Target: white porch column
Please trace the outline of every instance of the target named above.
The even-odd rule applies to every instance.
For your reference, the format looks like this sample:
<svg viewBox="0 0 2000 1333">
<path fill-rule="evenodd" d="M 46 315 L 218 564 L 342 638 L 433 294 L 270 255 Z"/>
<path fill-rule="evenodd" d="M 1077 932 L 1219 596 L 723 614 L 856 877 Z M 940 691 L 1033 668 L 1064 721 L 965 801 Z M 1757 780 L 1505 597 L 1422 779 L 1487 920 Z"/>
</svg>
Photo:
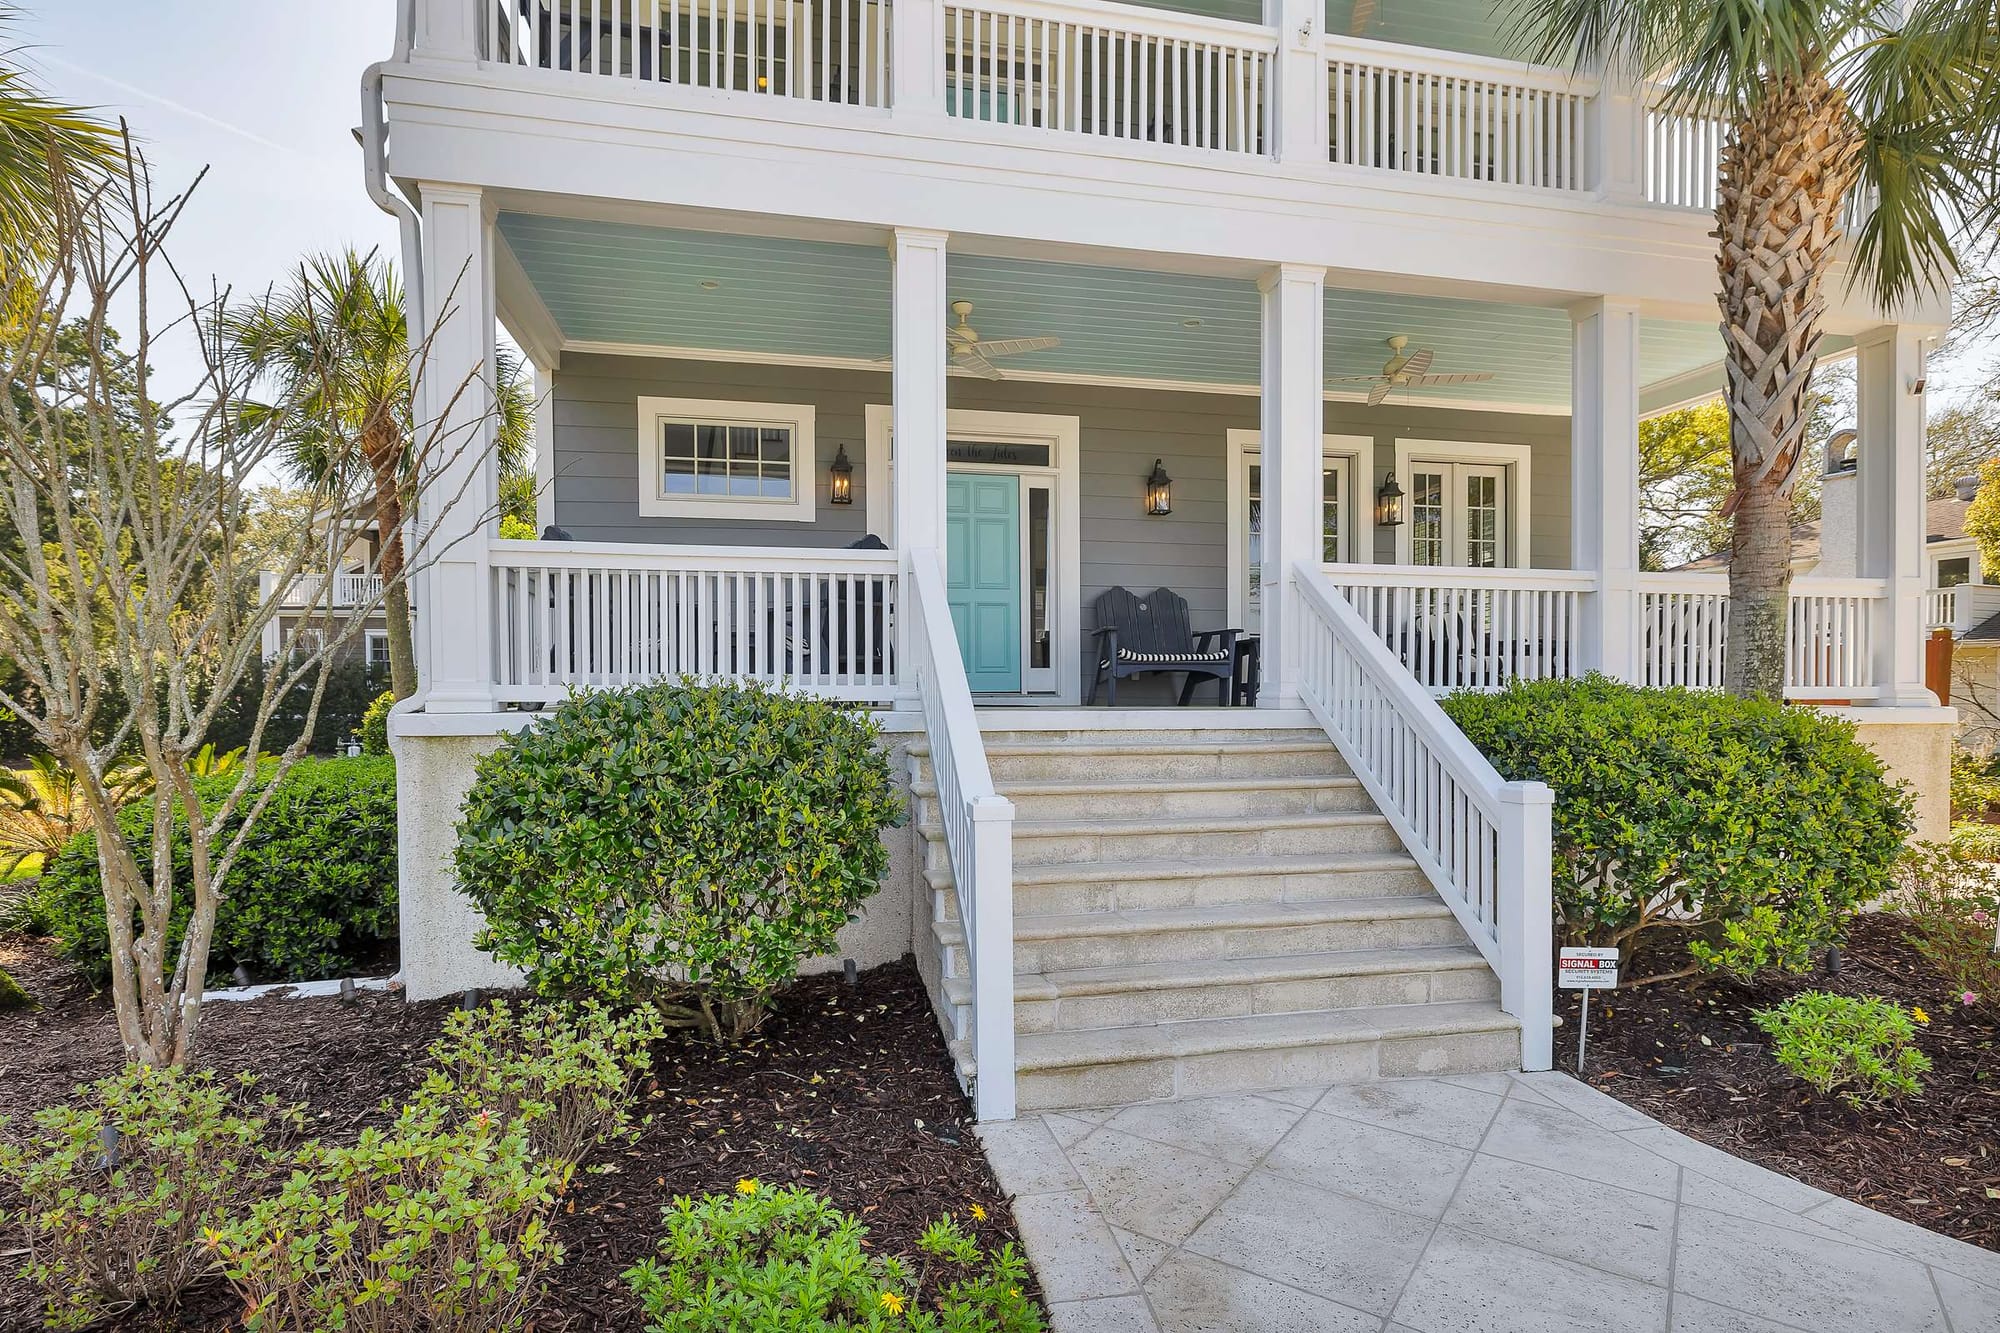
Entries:
<svg viewBox="0 0 2000 1333">
<path fill-rule="evenodd" d="M 892 337 L 891 450 L 893 461 L 893 506 L 895 546 L 901 552 L 924 548 L 943 550 L 945 529 L 947 235 L 943 232 L 898 228 L 892 239 Z M 914 662 L 913 640 L 914 617 L 902 616 L 897 625 L 898 663 Z M 865 483 L 872 488 L 879 480 L 870 476 Z"/>
<path fill-rule="evenodd" d="M 553 387 L 554 368 L 537 360 L 533 365 L 535 461 L 536 509 L 535 524 L 538 535 L 556 524 L 555 499 L 556 462 Z"/>
<path fill-rule="evenodd" d="M 1263 0 L 1263 23 L 1277 29 L 1279 39 L 1269 92 L 1272 141 L 1265 150 L 1281 162 L 1326 164 L 1328 157 L 1328 112 L 1326 62 L 1323 38 L 1323 0 Z"/>
<path fill-rule="evenodd" d="M 1601 74 L 1599 92 L 1587 111 L 1589 168 L 1586 184 L 1599 198 L 1612 203 L 1643 203 L 1645 196 L 1644 162 L 1646 109 L 1645 91 L 1612 61 Z"/>
<path fill-rule="evenodd" d="M 415 6 L 413 43 L 414 53 L 429 59 L 472 61 L 478 59 L 480 36 L 477 23 L 486 13 L 486 7 L 477 0 L 414 0 Z"/>
<path fill-rule="evenodd" d="M 1582 626 L 1583 666 L 1626 681 L 1638 681 L 1640 644 L 1637 578 L 1639 567 L 1638 513 L 1639 319 L 1636 304 L 1597 297 L 1572 306 L 1571 567 L 1597 573 L 1599 589 L 1585 601 Z"/>
<path fill-rule="evenodd" d="M 1316 564 L 1321 561 L 1320 477 L 1324 415 L 1323 347 L 1325 269 L 1287 263 L 1267 272 L 1258 282 L 1262 298 L 1260 410 L 1262 482 L 1261 655 L 1263 681 L 1257 702 L 1268 707 L 1299 707 L 1296 595 L 1290 574 L 1296 563 Z"/>
<path fill-rule="evenodd" d="M 1872 632 L 1877 707 L 1935 706 L 1937 700 L 1923 685 L 1923 596 L 1926 581 L 1925 540 L 1925 403 L 1917 385 L 1923 376 L 1924 333 L 1893 324 L 1871 330 L 1857 338 L 1858 440 L 1856 454 L 1856 572 L 1859 577 L 1888 579 L 1888 597 L 1876 604 Z"/>
<path fill-rule="evenodd" d="M 895 0 L 893 7 L 884 6 L 880 12 L 889 14 L 892 76 L 891 105 L 895 116 L 943 116 L 945 109 L 942 0 Z"/>
<path fill-rule="evenodd" d="M 415 389 L 416 445 L 429 480 L 421 502 L 424 538 L 418 551 L 423 597 L 417 608 L 420 675 L 429 712 L 492 711 L 492 625 L 487 546 L 497 524 L 498 487 L 493 390 L 495 336 L 492 219 L 479 190 L 426 184 L 421 188 L 425 307 L 434 325 L 416 336 L 430 339 Z"/>
</svg>

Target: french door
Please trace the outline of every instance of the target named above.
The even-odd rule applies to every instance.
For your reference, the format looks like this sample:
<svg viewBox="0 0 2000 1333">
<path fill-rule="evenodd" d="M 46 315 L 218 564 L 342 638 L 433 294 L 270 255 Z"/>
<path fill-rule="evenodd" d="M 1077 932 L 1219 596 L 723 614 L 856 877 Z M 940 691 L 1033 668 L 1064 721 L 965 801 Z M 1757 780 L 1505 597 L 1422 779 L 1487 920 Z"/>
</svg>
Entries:
<svg viewBox="0 0 2000 1333">
<path fill-rule="evenodd" d="M 1418 460 L 1411 463 L 1408 505 L 1410 563 L 1422 566 L 1497 568 L 1508 565 L 1514 534 L 1509 531 L 1509 469 L 1503 465 Z"/>
<path fill-rule="evenodd" d="M 1239 627 L 1249 633 L 1257 633 L 1260 624 L 1262 547 L 1262 472 L 1260 451 L 1248 448 L 1239 455 L 1244 472 L 1241 492 L 1246 506 L 1242 527 L 1244 546 L 1234 563 L 1244 610 Z M 1352 459 L 1346 454 L 1323 456 L 1321 475 L 1321 559 L 1329 564 L 1354 560 L 1353 523 L 1350 518 L 1352 490 Z"/>
</svg>

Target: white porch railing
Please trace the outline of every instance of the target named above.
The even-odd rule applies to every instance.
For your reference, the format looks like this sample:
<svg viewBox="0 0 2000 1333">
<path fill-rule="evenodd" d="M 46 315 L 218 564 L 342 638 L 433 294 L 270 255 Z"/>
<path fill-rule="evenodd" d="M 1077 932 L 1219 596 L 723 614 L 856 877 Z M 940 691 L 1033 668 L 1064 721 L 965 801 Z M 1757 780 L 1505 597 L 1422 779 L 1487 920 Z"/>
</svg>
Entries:
<svg viewBox="0 0 2000 1333">
<path fill-rule="evenodd" d="M 337 573 L 332 576 L 331 605 L 337 607 L 352 607 L 364 605 L 380 598 L 382 591 L 382 577 L 373 574 Z M 297 576 L 283 591 L 279 604 L 289 607 L 306 607 L 326 604 L 329 595 L 327 575 L 309 574 Z"/>
<path fill-rule="evenodd" d="M 1581 674 L 1581 601 L 1598 586 L 1595 574 L 1569 570 L 1484 569 L 1344 564 L 1324 566 L 1326 577 L 1342 593 L 1372 631 L 1423 687 L 1438 695 L 1461 689 L 1496 690 L 1517 679 L 1561 678 Z"/>
<path fill-rule="evenodd" d="M 1722 117 L 1690 109 L 1665 106 L 1656 96 L 1646 111 L 1644 177 L 1647 201 L 1668 206 L 1712 210 L 1716 200 L 1716 187 L 1722 152 L 1731 124 Z"/>
<path fill-rule="evenodd" d="M 1559 190 L 1581 190 L 1589 184 L 1584 178 L 1585 108 L 1597 89 L 1592 81 L 1511 61 L 1453 54 L 1331 34 L 1327 38 L 1330 156 L 1333 163 Z"/>
<path fill-rule="evenodd" d="M 491 542 L 495 699 L 501 703 L 554 702 L 571 687 L 618 687 L 671 676 L 736 677 L 789 685 L 821 696 L 885 702 L 895 697 L 894 626 L 900 581 L 893 552 L 629 546 L 616 543 Z"/>
<path fill-rule="evenodd" d="M 1793 580 L 1787 628 L 1786 697 L 1801 700 L 1871 699 L 1876 693 L 1873 636 L 1876 603 L 1889 594 L 1886 580 L 1807 577 Z M 1648 573 L 1640 576 L 1641 685 L 1722 688 L 1727 649 L 1728 575 L 1719 573 Z"/>
<path fill-rule="evenodd" d="M 1925 595 L 1925 623 L 1928 628 L 1947 627 L 1957 630 L 1959 615 L 1959 586 L 1928 589 Z"/>
<path fill-rule="evenodd" d="M 479 0 L 485 16 L 484 53 L 491 61 L 561 74 L 645 81 L 724 91 L 876 107 L 889 106 L 890 5 L 875 0 Z"/>
<path fill-rule="evenodd" d="M 1502 1008 L 1521 1021 L 1523 1068 L 1537 1070 L 1551 1067 L 1553 908 L 1552 902 L 1551 791 L 1540 782 L 1505 782 L 1395 657 L 1323 571 L 1301 564 L 1292 573 L 1300 609 L 1300 686 L 1304 700 L 1502 982 Z"/>
<path fill-rule="evenodd" d="M 957 904 L 965 938 L 963 956 L 969 970 L 973 1001 L 974 1105 L 980 1120 L 1010 1120 L 1015 1114 L 1013 907 L 1011 877 L 1013 805 L 995 791 L 950 613 L 942 557 L 936 549 L 924 548 L 909 552 L 912 676 L 923 712 Z"/>
<path fill-rule="evenodd" d="M 990 0 L 976 4 L 946 4 L 943 9 L 946 113 L 959 119 L 1148 143 L 1249 154 L 1266 152 L 1270 63 L 1276 52 L 1275 35 L 1263 27 L 1120 4 L 1073 5 L 1032 0 Z"/>
</svg>

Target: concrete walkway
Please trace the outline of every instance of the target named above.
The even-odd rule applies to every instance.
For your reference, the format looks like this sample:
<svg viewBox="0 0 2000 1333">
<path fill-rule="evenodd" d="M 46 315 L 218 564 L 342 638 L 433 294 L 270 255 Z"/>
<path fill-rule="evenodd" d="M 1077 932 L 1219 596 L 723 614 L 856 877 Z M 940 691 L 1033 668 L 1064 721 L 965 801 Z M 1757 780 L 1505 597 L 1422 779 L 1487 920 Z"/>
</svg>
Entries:
<svg viewBox="0 0 2000 1333">
<path fill-rule="evenodd" d="M 1480 1333 L 1605 1330 L 1617 1333 L 2000 1333 L 2000 1255 L 1922 1230 L 1737 1159 L 1686 1137 L 1559 1073 L 1395 1080 L 1027 1117 L 980 1131 L 1002 1187 L 1014 1195 L 1016 1215 L 1058 1333 Z"/>
</svg>

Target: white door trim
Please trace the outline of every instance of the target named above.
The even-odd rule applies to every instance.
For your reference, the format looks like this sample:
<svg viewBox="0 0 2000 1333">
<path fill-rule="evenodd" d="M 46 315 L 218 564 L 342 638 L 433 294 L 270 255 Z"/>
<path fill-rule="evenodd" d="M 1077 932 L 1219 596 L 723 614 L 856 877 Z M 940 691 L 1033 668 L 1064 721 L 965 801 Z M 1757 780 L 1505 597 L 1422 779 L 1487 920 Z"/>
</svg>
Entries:
<svg viewBox="0 0 2000 1333">
<path fill-rule="evenodd" d="M 1249 574 L 1245 564 L 1247 480 L 1245 455 L 1261 451 L 1259 429 L 1231 428 L 1227 432 L 1226 498 L 1227 502 L 1228 624 L 1241 628 L 1247 613 L 1246 596 Z M 1374 486 L 1374 441 L 1373 436 L 1329 433 L 1322 435 L 1322 457 L 1349 459 L 1348 529 L 1350 553 L 1356 563 L 1373 563 L 1375 559 Z"/>
<path fill-rule="evenodd" d="M 1398 437 L 1394 443 L 1394 473 L 1407 494 L 1415 462 L 1501 466 L 1508 468 L 1508 523 L 1506 567 L 1527 568 L 1531 565 L 1530 501 L 1532 452 L 1530 446 L 1492 442 L 1446 441 Z M 1407 521 L 1396 528 L 1396 564 L 1411 564 L 1411 526 Z"/>
<path fill-rule="evenodd" d="M 951 438 L 1050 445 L 1054 477 L 1053 550 L 1051 630 L 1055 640 L 1051 658 L 1057 686 L 1053 694 L 1036 694 L 1035 699 L 1072 707 L 1081 702 L 1080 523 L 1080 420 L 1079 416 L 959 409 L 947 409 L 947 433 Z M 891 412 L 888 404 L 867 404 L 864 409 L 864 504 L 867 529 L 895 549 Z M 1022 588 L 1024 625 L 1028 618 L 1030 587 Z M 1029 667 L 1023 658 L 1024 684 Z M 1027 515 L 1023 511 L 1023 543 Z"/>
</svg>

